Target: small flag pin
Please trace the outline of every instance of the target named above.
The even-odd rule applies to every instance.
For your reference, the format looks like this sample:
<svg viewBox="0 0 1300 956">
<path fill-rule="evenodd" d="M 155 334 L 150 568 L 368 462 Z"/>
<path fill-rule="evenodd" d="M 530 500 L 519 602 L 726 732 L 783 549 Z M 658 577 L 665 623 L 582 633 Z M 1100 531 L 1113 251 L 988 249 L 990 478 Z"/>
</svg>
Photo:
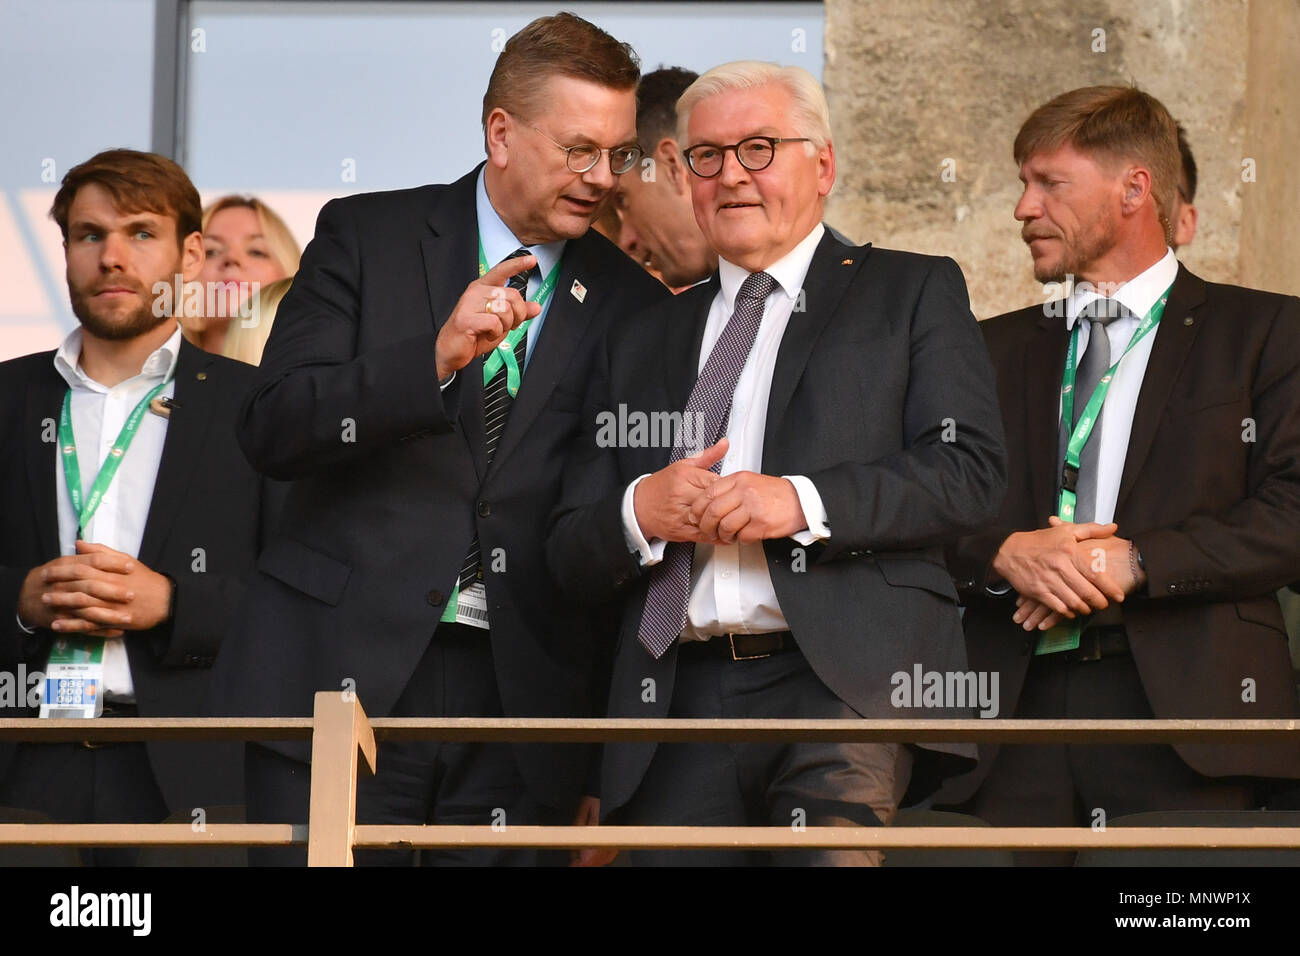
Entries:
<svg viewBox="0 0 1300 956">
<path fill-rule="evenodd" d="M 583 302 L 588 291 L 581 282 L 575 279 L 571 288 L 571 293 L 578 302 Z"/>
</svg>

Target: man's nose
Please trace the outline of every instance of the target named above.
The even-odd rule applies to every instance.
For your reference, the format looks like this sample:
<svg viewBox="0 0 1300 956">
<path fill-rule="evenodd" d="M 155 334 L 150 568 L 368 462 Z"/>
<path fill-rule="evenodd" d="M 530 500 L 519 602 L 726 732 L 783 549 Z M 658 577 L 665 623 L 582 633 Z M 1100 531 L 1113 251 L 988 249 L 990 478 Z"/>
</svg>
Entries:
<svg viewBox="0 0 1300 956">
<path fill-rule="evenodd" d="M 723 151 L 722 167 L 718 177 L 722 182 L 728 185 L 735 185 L 748 181 L 751 177 L 751 171 L 740 162 L 737 150 L 731 149 Z"/>
<path fill-rule="evenodd" d="M 616 183 L 616 178 L 612 171 L 610 164 L 610 154 L 603 151 L 599 158 L 593 167 L 582 174 L 582 178 L 585 183 L 604 192 L 613 189 Z"/>
<path fill-rule="evenodd" d="M 631 220 L 625 217 L 621 224 L 618 243 L 619 247 L 626 253 L 639 261 L 640 243 L 640 237 Z"/>
<path fill-rule="evenodd" d="M 100 244 L 100 269 L 106 271 L 119 270 L 123 268 L 127 258 L 127 237 L 116 233 L 107 233 Z"/>
<path fill-rule="evenodd" d="M 1022 222 L 1041 217 L 1042 212 L 1040 203 L 1035 192 L 1026 187 L 1015 207 L 1013 214 L 1015 219 Z"/>
</svg>

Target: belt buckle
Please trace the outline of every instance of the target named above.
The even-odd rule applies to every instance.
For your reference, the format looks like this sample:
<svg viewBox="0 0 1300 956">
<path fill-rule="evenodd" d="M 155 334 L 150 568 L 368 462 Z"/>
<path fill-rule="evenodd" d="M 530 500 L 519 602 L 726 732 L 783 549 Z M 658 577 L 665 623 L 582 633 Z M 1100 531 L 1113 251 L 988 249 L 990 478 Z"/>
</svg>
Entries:
<svg viewBox="0 0 1300 956">
<path fill-rule="evenodd" d="M 1083 662 L 1090 662 L 1099 660 L 1102 658 L 1099 633 L 1092 631 L 1089 639 L 1089 633 L 1085 631 L 1080 637 L 1080 646 L 1076 652 L 1076 661 Z"/>
<path fill-rule="evenodd" d="M 739 655 L 736 649 L 734 632 L 727 634 L 731 652 L 732 660 L 737 661 L 761 659 L 772 655 L 772 650 L 765 653 L 743 655 Z M 750 635 L 741 635 L 744 636 L 752 636 Z"/>
</svg>

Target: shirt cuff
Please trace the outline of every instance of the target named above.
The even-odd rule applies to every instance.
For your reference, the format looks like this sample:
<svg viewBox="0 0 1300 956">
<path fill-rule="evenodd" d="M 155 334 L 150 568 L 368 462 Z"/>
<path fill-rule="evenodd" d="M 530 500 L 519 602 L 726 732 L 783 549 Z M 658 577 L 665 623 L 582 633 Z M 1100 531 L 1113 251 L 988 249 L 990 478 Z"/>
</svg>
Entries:
<svg viewBox="0 0 1300 956">
<path fill-rule="evenodd" d="M 16 611 L 15 618 L 18 628 L 26 634 L 32 635 L 36 633 L 36 629 L 27 627 L 23 622 L 19 614 Z"/>
<path fill-rule="evenodd" d="M 444 382 L 439 383 L 440 390 L 444 390 L 452 384 L 456 378 L 457 372 L 453 371 L 450 377 Z"/>
<path fill-rule="evenodd" d="M 640 528 L 635 515 L 634 500 L 635 489 L 639 483 L 650 475 L 646 474 L 634 480 L 625 491 L 621 509 L 624 535 L 629 551 L 637 555 L 642 567 L 652 566 L 662 561 L 667 542 L 659 539 L 651 541 L 646 539 Z"/>
<path fill-rule="evenodd" d="M 999 588 L 992 585 L 985 585 L 985 592 L 989 595 L 999 597 L 1004 596 L 1012 592 L 1013 588 L 1008 582 Z"/>
<path fill-rule="evenodd" d="M 795 488 L 806 523 L 805 529 L 789 536 L 799 544 L 805 546 L 831 538 L 831 533 L 827 521 L 828 517 L 821 497 L 812 481 L 805 476 L 781 476 L 791 482 Z"/>
</svg>

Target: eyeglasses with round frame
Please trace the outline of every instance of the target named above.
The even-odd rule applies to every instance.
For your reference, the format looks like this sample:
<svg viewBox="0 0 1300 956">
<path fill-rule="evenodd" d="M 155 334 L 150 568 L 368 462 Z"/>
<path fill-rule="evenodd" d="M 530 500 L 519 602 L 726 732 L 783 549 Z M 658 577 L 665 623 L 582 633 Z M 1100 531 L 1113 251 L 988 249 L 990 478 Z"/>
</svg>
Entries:
<svg viewBox="0 0 1300 956">
<path fill-rule="evenodd" d="M 566 165 L 569 170 L 576 173 L 584 173 L 592 169 L 599 161 L 603 153 L 608 153 L 611 172 L 617 176 L 627 172 L 634 166 L 644 152 L 638 144 L 629 144 L 608 148 L 604 148 L 591 144 L 580 144 L 572 146 L 565 146 L 555 140 L 537 127 L 530 127 L 566 153 Z"/>
<path fill-rule="evenodd" d="M 813 142 L 809 137 L 786 137 L 750 136 L 733 145 L 696 144 L 683 151 L 688 166 L 694 174 L 702 178 L 714 178 L 722 172 L 726 151 L 733 151 L 742 166 L 749 171 L 760 171 L 768 167 L 774 159 L 776 145 L 789 142 Z"/>
</svg>

